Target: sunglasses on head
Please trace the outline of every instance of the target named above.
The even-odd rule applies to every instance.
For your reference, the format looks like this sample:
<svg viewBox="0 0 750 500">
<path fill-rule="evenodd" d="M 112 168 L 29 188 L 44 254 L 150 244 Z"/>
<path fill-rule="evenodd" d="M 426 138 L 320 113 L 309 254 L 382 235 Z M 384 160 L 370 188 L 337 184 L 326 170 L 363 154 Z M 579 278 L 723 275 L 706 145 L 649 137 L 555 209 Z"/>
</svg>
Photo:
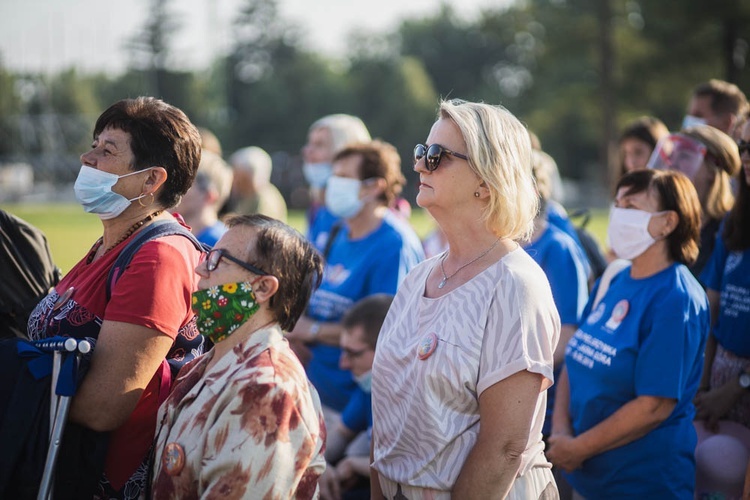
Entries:
<svg viewBox="0 0 750 500">
<path fill-rule="evenodd" d="M 737 144 L 739 153 L 741 155 L 745 152 L 750 152 L 750 141 L 739 140 Z"/>
<path fill-rule="evenodd" d="M 423 158 L 425 159 L 425 165 L 428 171 L 433 171 L 437 169 L 443 156 L 447 154 L 468 161 L 468 157 L 462 154 L 450 150 L 438 144 L 427 145 L 421 144 L 417 144 L 414 149 L 414 163 L 416 163 Z"/>
<path fill-rule="evenodd" d="M 259 276 L 268 276 L 269 274 L 257 267 L 231 256 L 225 249 L 219 248 L 210 250 L 206 255 L 206 269 L 210 272 L 214 271 L 218 266 L 222 258 L 226 258 L 226 259 Z"/>
</svg>

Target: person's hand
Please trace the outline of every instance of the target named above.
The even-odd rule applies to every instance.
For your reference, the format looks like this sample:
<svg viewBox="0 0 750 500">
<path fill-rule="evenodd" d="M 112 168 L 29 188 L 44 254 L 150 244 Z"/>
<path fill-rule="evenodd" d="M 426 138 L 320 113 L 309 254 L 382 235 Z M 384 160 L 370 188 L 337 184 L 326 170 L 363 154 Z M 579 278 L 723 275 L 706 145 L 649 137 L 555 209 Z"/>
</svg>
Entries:
<svg viewBox="0 0 750 500">
<path fill-rule="evenodd" d="M 722 386 L 698 393 L 694 399 L 694 403 L 696 407 L 696 420 L 703 420 L 707 429 L 715 433 L 718 428 L 718 421 L 725 417 L 736 404 L 743 394 L 743 390 L 735 381 L 731 380 Z"/>
<path fill-rule="evenodd" d="M 327 462 L 325 472 L 320 476 L 318 481 L 320 492 L 320 498 L 323 500 L 338 500 L 341 498 L 339 482 L 340 483 L 335 467 L 328 463 Z"/>
<path fill-rule="evenodd" d="M 552 434 L 548 440 L 549 445 L 545 453 L 546 457 L 556 466 L 565 471 L 570 472 L 580 467 L 582 463 L 586 458 L 580 451 L 577 439 L 568 434 Z"/>
<path fill-rule="evenodd" d="M 340 483 L 346 487 L 351 487 L 353 483 L 357 480 L 357 473 L 354 466 L 353 461 L 351 457 L 346 457 L 339 461 L 336 467 L 336 474 L 338 477 Z"/>
</svg>

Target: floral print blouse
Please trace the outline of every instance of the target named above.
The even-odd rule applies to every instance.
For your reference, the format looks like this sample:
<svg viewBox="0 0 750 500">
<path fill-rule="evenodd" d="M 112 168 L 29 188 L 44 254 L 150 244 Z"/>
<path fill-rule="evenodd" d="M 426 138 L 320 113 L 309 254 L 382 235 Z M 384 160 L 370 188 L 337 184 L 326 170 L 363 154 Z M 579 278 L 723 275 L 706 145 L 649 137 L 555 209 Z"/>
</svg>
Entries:
<svg viewBox="0 0 750 500">
<path fill-rule="evenodd" d="M 325 467 L 325 430 L 318 394 L 307 380 L 304 370 L 277 325 L 257 331 L 237 345 L 213 366 L 207 370 L 213 351 L 185 366 L 179 375 L 167 400 L 162 405 L 158 414 L 152 493 L 154 499 L 171 498 L 314 498 L 318 496 L 317 482 Z"/>
</svg>

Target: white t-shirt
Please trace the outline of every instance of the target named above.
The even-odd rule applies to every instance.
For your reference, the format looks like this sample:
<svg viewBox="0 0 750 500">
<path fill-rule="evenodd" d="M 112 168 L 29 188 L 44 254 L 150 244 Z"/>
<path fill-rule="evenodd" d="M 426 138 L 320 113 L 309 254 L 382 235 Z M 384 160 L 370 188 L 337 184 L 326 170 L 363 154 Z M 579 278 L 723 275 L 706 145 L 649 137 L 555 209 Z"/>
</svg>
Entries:
<svg viewBox="0 0 750 500">
<path fill-rule="evenodd" d="M 461 286 L 438 298 L 426 298 L 424 294 L 426 279 L 438 262 L 440 255 L 421 264 L 409 274 L 399 289 L 381 330 L 374 363 L 372 384 L 374 459 L 373 467 L 382 475 L 397 483 L 446 491 L 452 488 L 479 433 L 479 396 L 488 387 L 522 370 L 541 374 L 548 380 L 545 387 L 553 382 L 553 354 L 559 338 L 560 322 L 547 279 L 539 266 L 522 249 L 516 249 Z M 544 456 L 541 431 L 545 414 L 546 390 L 539 394 L 526 449 L 522 457 L 519 476 L 535 465 L 549 465 Z M 419 359 L 418 350 L 432 333 L 439 339 L 433 353 L 424 360 Z"/>
</svg>

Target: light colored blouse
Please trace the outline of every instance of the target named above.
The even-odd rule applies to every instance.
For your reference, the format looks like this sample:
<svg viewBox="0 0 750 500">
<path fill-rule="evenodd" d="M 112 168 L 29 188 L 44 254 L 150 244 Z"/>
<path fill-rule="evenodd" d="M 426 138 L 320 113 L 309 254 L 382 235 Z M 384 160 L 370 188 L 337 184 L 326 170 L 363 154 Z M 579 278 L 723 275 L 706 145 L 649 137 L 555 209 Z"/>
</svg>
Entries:
<svg viewBox="0 0 750 500">
<path fill-rule="evenodd" d="M 560 321 L 546 277 L 537 264 L 521 249 L 516 249 L 463 285 L 438 298 L 425 298 L 424 293 L 426 280 L 431 270 L 438 265 L 439 256 L 422 263 L 409 274 L 395 297 L 380 334 L 373 370 L 373 412 L 374 468 L 384 477 L 401 484 L 444 491 L 451 490 L 479 433 L 479 396 L 488 387 L 522 370 L 541 374 L 546 378 L 545 389 L 553 380 L 553 354 L 559 338 Z M 523 453 L 519 476 L 538 465 L 550 467 L 544 456 L 541 431 L 545 414 L 546 390 L 539 393 L 526 449 Z M 430 355 L 430 339 L 434 336 L 438 340 Z"/>
</svg>

